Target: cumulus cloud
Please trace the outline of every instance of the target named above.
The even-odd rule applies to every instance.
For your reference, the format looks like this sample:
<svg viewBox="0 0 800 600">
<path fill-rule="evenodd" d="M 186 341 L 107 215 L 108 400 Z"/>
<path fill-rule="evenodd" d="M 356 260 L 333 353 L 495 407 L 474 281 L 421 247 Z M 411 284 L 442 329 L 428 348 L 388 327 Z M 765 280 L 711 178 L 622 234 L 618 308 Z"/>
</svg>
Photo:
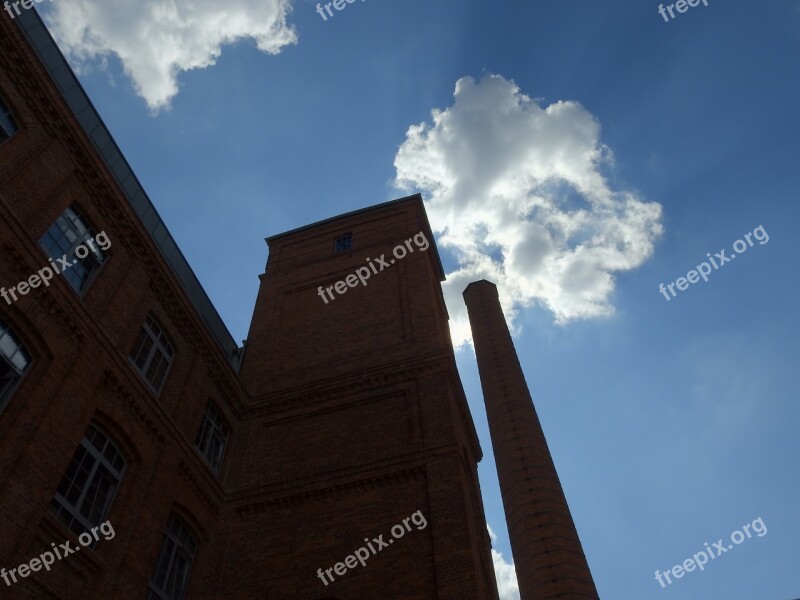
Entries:
<svg viewBox="0 0 800 600">
<path fill-rule="evenodd" d="M 499 596 L 499 600 L 519 600 L 520 598 L 518 585 L 515 570 L 513 564 L 505 561 L 502 554 L 492 549 L 491 552 L 497 581 Z M 492 543 L 496 542 L 497 536 L 487 523 L 487 527 Z"/>
<path fill-rule="evenodd" d="M 287 17 L 291 10 L 291 0 L 228 0 L 221 2 L 214 0 L 117 0 L 110 2 L 99 0 L 69 0 L 53 3 L 48 18 L 50 28 L 63 51 L 81 68 L 93 60 L 105 61 L 111 54 L 117 56 L 138 93 L 153 111 L 166 107 L 178 92 L 178 74 L 182 71 L 212 66 L 221 53 L 222 46 L 247 38 L 254 39 L 260 51 L 276 55 L 286 45 L 294 43 L 297 37 L 293 28 L 287 24 Z"/>
<path fill-rule="evenodd" d="M 600 141 L 600 122 L 577 101 L 559 101 L 543 107 L 502 76 L 490 75 L 477 82 L 469 76 L 456 82 L 453 105 L 443 110 L 432 110 L 431 121 L 411 126 L 395 157 L 396 184 L 400 189 L 422 191 L 432 226 L 439 234 L 439 247 L 451 253 L 458 263 L 443 286 L 456 346 L 472 339 L 461 293 L 469 282 L 484 278 L 497 283 L 507 318 L 512 322 L 521 307 L 537 304 L 551 311 L 557 323 L 613 314 L 610 298 L 615 286 L 614 273 L 636 268 L 652 255 L 655 240 L 662 233 L 660 204 L 646 201 L 632 191 L 614 188 L 605 174 L 613 168 L 613 152 Z"/>
</svg>

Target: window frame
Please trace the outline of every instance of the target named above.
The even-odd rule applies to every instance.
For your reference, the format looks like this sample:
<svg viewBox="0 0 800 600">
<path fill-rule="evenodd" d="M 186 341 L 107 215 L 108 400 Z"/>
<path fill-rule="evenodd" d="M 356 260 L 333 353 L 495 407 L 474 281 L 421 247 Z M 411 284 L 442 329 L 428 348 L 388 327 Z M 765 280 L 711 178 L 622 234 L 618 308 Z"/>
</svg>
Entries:
<svg viewBox="0 0 800 600">
<path fill-rule="evenodd" d="M 30 369 L 33 362 L 33 356 L 24 343 L 21 338 L 4 319 L 0 317 L 0 360 L 4 361 L 9 367 L 9 375 L 16 374 L 16 377 L 7 381 L 4 385 L 0 379 L 0 413 L 1 415 L 14 393 L 19 386 L 25 375 Z M 13 345 L 14 351 L 9 355 L 3 349 L 4 341 L 7 336 Z M 24 368 L 20 369 L 13 361 L 17 356 L 21 356 L 26 362 Z"/>
<path fill-rule="evenodd" d="M 143 323 L 129 355 L 129 359 L 134 368 L 154 393 L 159 395 L 166 382 L 176 354 L 172 340 L 161 323 L 153 314 L 149 313 Z M 166 363 L 157 386 L 149 377 L 156 355 L 160 349 L 162 358 Z M 145 350 L 146 356 L 142 365 L 138 363 L 143 348 L 149 344 L 149 348 Z M 153 373 L 154 379 L 158 371 Z M 161 369 L 159 365 L 156 369 Z"/>
<path fill-rule="evenodd" d="M 214 402 L 209 399 L 204 412 L 202 421 L 195 440 L 195 447 L 208 465 L 215 473 L 219 473 L 224 460 L 230 429 L 225 418 Z M 214 451 L 215 447 L 220 447 L 218 459 L 214 462 Z M 218 446 L 214 446 L 214 442 L 221 442 Z M 203 440 L 207 441 L 203 446 Z"/>
<path fill-rule="evenodd" d="M 0 146 L 12 139 L 21 129 L 18 120 L 14 117 L 14 113 L 1 95 L 0 98 Z M 13 130 L 9 133 L 4 126 L 4 122 L 10 124 Z"/>
<path fill-rule="evenodd" d="M 73 203 L 66 207 L 39 239 L 38 244 L 49 258 L 54 261 L 66 256 L 72 266 L 67 269 L 62 268 L 60 273 L 77 295 L 82 297 L 88 290 L 100 271 L 107 261 L 109 255 L 94 243 L 94 250 L 86 241 L 91 239 L 93 243 L 97 236 L 95 229 L 77 205 Z M 78 257 L 75 251 L 80 246 L 84 246 L 89 249 L 89 253 L 83 258 Z M 84 271 L 83 275 L 75 268 L 79 265 Z M 61 241 L 70 244 L 66 249 Z M 64 229 L 63 222 L 67 227 L 68 231 Z M 79 283 L 75 277 L 80 277 Z M 56 249 L 59 253 L 54 254 Z M 69 239 L 74 236 L 74 240 Z"/>
<path fill-rule="evenodd" d="M 196 537 L 183 520 L 173 513 L 170 513 L 169 520 L 163 534 L 162 541 L 153 575 L 148 585 L 148 600 L 182 600 L 185 596 L 191 572 L 192 566 L 198 545 Z M 172 582 L 177 563 L 176 559 L 180 554 L 184 559 L 188 558 L 188 566 L 186 567 L 180 593 L 177 597 L 162 586 Z M 191 549 L 186 543 L 191 542 Z M 159 579 L 163 579 L 162 583 L 158 583 Z"/>
<path fill-rule="evenodd" d="M 78 535 L 101 524 L 107 517 L 127 469 L 127 461 L 119 446 L 105 430 L 92 421 L 72 455 L 50 503 L 50 512 L 68 529 Z M 104 503 L 96 522 L 83 515 L 82 510 L 90 491 L 94 491 L 95 497 L 90 506 L 90 512 L 95 509 L 96 498 L 99 487 L 94 483 L 104 476 L 109 476 L 113 486 Z M 77 500 L 72 503 L 61 491 L 66 485 L 68 493 L 70 487 L 76 485 L 76 478 L 81 470 L 85 470 L 87 455 L 92 461 L 91 465 L 80 489 Z M 109 459 L 107 455 L 109 448 L 113 451 L 113 458 L 121 461 L 121 467 L 115 466 L 116 460 Z M 95 434 L 99 434 L 104 440 L 101 449 L 95 443 Z M 75 528 L 76 523 L 84 528 L 79 530 Z M 64 513 L 69 516 L 69 522 L 66 522 Z"/>
<path fill-rule="evenodd" d="M 335 240 L 334 249 L 336 254 L 352 251 L 352 239 L 353 237 L 351 232 L 347 232 L 339 235 Z"/>
</svg>

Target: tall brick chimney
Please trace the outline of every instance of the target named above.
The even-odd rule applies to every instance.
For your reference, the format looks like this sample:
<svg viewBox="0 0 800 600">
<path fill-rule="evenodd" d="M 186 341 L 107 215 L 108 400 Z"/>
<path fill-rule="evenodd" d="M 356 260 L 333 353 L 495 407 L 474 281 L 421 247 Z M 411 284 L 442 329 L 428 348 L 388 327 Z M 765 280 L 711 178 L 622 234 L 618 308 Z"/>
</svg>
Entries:
<svg viewBox="0 0 800 600">
<path fill-rule="evenodd" d="M 521 600 L 599 598 L 596 589 L 517 356 L 500 304 L 496 285 L 485 280 L 469 283 L 463 294 L 469 315 L 495 459 L 519 587 Z"/>
</svg>

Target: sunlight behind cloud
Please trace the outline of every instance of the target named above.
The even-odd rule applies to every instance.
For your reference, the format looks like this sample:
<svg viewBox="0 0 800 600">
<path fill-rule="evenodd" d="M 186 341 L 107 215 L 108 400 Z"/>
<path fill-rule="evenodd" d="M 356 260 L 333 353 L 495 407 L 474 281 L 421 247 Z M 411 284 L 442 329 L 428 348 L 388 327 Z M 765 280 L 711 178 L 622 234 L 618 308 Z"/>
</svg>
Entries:
<svg viewBox="0 0 800 600">
<path fill-rule="evenodd" d="M 456 257 L 458 265 L 443 286 L 451 321 L 452 339 L 457 346 L 472 339 L 461 293 L 469 282 L 484 278 L 497 283 L 507 318 L 512 322 L 519 309 L 535 303 L 549 310 L 557 323 L 613 314 L 610 298 L 615 286 L 614 272 L 635 269 L 652 255 L 655 241 L 662 233 L 660 204 L 643 200 L 634 192 L 613 188 L 602 171 L 613 167 L 613 152 L 600 142 L 600 122 L 581 105 L 573 101 L 558 101 L 544 108 L 523 93 L 513 82 L 495 74 L 478 81 L 466 76 L 456 82 L 453 106 L 432 111 L 431 122 L 410 126 L 395 158 L 397 187 L 422 192 L 433 228 L 439 233 L 438 244 Z"/>
</svg>

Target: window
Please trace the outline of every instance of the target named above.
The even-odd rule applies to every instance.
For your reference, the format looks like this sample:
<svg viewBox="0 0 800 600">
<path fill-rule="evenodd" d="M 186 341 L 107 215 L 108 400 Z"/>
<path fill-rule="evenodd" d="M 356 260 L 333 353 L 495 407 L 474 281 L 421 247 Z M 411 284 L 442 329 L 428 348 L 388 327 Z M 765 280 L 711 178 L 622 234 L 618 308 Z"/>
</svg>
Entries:
<svg viewBox="0 0 800 600">
<path fill-rule="evenodd" d="M 105 518 L 124 471 L 125 463 L 119 451 L 109 438 L 94 425 L 90 425 L 75 453 L 51 503 L 50 509 L 69 529 L 78 534 L 99 525 Z"/>
<path fill-rule="evenodd" d="M 131 359 L 137 368 L 156 392 L 160 391 L 170 364 L 174 355 L 173 349 L 166 335 L 152 316 L 148 316 L 131 354 Z"/>
<path fill-rule="evenodd" d="M 196 545 L 195 541 L 189 532 L 175 516 L 171 516 L 164 537 L 154 577 L 149 586 L 148 600 L 182 600 L 184 593 Z"/>
<path fill-rule="evenodd" d="M 19 339 L 2 319 L 0 319 L 0 411 L 4 407 L 16 384 L 22 377 L 31 362 L 31 357 Z"/>
<path fill-rule="evenodd" d="M 197 436 L 196 446 L 214 471 L 218 471 L 221 463 L 226 443 L 227 435 L 227 428 L 220 414 L 213 404 L 208 403 L 205 413 L 203 422 Z"/>
<path fill-rule="evenodd" d="M 343 252 L 351 250 L 352 246 L 352 234 L 348 233 L 340 236 L 336 239 L 335 246 L 335 250 L 338 254 L 338 252 Z"/>
<path fill-rule="evenodd" d="M 62 269 L 62 275 L 78 293 L 82 292 L 87 286 L 92 276 L 104 261 L 106 256 L 102 249 L 93 243 L 89 244 L 88 240 L 94 241 L 95 234 L 85 220 L 75 208 L 70 206 L 60 216 L 40 240 L 40 245 L 53 260 L 66 256 L 71 265 L 68 269 Z M 83 257 L 78 254 L 79 250 L 85 253 Z"/>
<path fill-rule="evenodd" d="M 18 127 L 9 109 L 0 98 L 0 145 L 14 135 L 18 131 Z"/>
</svg>

